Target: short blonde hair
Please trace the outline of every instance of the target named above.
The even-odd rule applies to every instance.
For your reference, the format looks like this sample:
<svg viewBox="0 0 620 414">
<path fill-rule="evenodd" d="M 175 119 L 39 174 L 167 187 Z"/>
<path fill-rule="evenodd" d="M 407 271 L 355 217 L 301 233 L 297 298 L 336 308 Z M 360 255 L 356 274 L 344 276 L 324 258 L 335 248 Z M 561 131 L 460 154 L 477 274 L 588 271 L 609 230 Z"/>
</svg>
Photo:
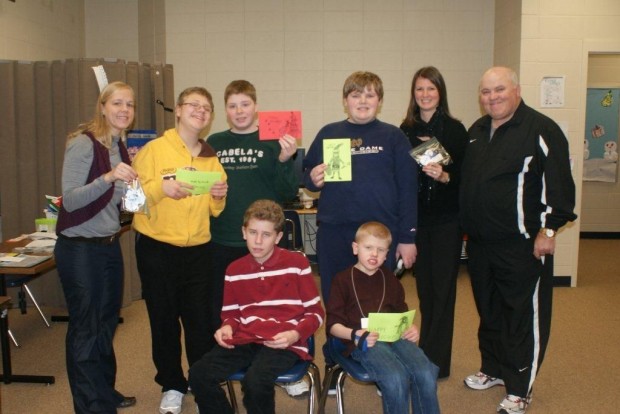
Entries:
<svg viewBox="0 0 620 414">
<path fill-rule="evenodd" d="M 364 238 L 369 236 L 373 236 L 379 239 L 386 240 L 390 246 L 392 242 L 392 236 L 390 230 L 384 224 L 374 221 L 370 221 L 372 222 L 367 222 L 361 225 L 358 229 L 355 236 L 355 242 L 358 243 Z"/>
</svg>

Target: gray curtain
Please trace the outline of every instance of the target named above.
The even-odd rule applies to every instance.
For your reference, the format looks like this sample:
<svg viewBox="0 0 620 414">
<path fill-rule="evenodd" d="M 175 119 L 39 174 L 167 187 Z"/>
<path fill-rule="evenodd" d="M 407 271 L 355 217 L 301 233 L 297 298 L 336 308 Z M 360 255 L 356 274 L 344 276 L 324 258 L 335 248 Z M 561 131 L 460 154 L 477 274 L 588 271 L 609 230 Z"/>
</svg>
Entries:
<svg viewBox="0 0 620 414">
<path fill-rule="evenodd" d="M 155 102 L 159 100 L 169 107 L 174 107 L 173 65 L 151 64 L 105 59 L 71 59 L 62 61 L 40 61 L 36 62 L 0 60 L 0 163 L 2 170 L 0 177 L 0 215 L 2 222 L 2 236 L 5 240 L 34 231 L 34 219 L 44 216 L 42 211 L 46 205 L 45 195 L 61 195 L 61 175 L 65 144 L 68 133 L 93 116 L 99 89 L 92 67 L 100 65 L 104 67 L 109 82 L 124 81 L 135 89 L 137 105 L 134 129 L 155 129 L 159 135 L 175 124 L 174 114 L 166 111 Z M 129 231 L 121 237 L 125 262 L 125 282 L 124 305 L 141 296 L 141 290 L 136 268 L 133 247 L 133 232 Z M 52 271 L 29 284 L 40 304 L 51 306 L 64 306 L 64 299 L 56 271 Z M 16 292 L 9 292 L 10 296 L 16 297 Z"/>
</svg>

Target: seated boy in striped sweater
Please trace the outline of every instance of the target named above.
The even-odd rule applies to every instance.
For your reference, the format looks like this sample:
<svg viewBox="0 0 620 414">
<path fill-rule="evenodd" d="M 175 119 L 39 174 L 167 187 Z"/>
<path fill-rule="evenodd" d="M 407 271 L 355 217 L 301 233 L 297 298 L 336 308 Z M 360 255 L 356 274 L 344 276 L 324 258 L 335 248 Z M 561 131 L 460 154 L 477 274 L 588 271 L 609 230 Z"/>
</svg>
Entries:
<svg viewBox="0 0 620 414">
<path fill-rule="evenodd" d="M 275 413 L 274 385 L 277 377 L 288 370 L 300 359 L 312 359 L 308 352 L 307 340 L 323 324 L 324 312 L 308 261 L 302 254 L 279 248 L 277 244 L 283 235 L 284 213 L 277 203 L 267 200 L 259 200 L 251 204 L 245 214 L 242 231 L 250 253 L 230 264 L 226 272 L 221 319 L 223 323 L 214 335 L 218 345 L 190 367 L 189 382 L 201 414 L 214 413 L 233 413 L 232 408 L 220 384 L 232 374 L 243 368 L 247 368 L 242 384 L 244 406 L 248 412 Z"/>
</svg>

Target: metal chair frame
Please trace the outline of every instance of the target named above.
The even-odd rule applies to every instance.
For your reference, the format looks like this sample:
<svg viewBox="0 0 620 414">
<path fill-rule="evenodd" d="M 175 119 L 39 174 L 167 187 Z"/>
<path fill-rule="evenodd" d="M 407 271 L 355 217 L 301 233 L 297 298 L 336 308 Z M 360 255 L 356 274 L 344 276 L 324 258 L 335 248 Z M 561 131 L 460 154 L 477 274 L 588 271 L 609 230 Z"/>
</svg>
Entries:
<svg viewBox="0 0 620 414">
<path fill-rule="evenodd" d="M 336 385 L 336 392 L 337 414 L 345 414 L 344 401 L 344 383 L 346 378 L 349 377 L 359 382 L 367 384 L 375 384 L 375 381 L 371 379 L 367 371 L 361 364 L 350 357 L 344 357 L 341 353 L 345 348 L 344 344 L 340 339 L 328 336 L 327 340 L 328 344 L 328 351 L 332 359 L 336 364 L 325 373 L 325 383 L 322 390 L 319 405 L 319 412 L 324 414 L 326 401 L 332 379 L 334 375 L 338 375 Z"/>
<path fill-rule="evenodd" d="M 321 388 L 320 371 L 313 361 L 299 360 L 291 369 L 279 376 L 276 381 L 278 383 L 293 383 L 299 381 L 308 376 L 309 384 L 308 407 L 307 414 L 315 414 L 316 408 L 321 392 Z M 246 369 L 242 369 L 229 377 L 226 381 L 226 384 L 231 402 L 232 407 L 235 413 L 239 414 L 239 408 L 237 403 L 235 391 L 232 381 L 241 381 L 246 373 Z M 312 335 L 308 340 L 309 353 L 314 357 L 315 352 L 314 339 Z"/>
</svg>

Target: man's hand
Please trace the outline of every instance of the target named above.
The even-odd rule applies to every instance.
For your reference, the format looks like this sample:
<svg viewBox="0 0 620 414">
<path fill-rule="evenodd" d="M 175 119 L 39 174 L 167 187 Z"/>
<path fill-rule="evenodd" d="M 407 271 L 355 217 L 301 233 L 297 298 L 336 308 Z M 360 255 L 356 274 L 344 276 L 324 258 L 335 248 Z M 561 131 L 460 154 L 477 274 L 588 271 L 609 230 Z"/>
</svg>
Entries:
<svg viewBox="0 0 620 414">
<path fill-rule="evenodd" d="M 535 240 L 534 246 L 534 250 L 533 255 L 538 259 L 548 254 L 553 255 L 555 250 L 555 238 L 549 238 L 539 232 Z"/>
<path fill-rule="evenodd" d="M 298 332 L 294 330 L 287 331 L 281 332 L 274 336 L 272 340 L 264 341 L 263 344 L 268 347 L 276 349 L 285 349 L 297 342 L 301 338 Z"/>
<path fill-rule="evenodd" d="M 233 335 L 232 329 L 230 325 L 224 325 L 219 329 L 215 332 L 214 336 L 216 341 L 221 347 L 230 349 L 234 348 L 234 345 L 230 345 L 225 341 L 232 339 Z"/>
</svg>

